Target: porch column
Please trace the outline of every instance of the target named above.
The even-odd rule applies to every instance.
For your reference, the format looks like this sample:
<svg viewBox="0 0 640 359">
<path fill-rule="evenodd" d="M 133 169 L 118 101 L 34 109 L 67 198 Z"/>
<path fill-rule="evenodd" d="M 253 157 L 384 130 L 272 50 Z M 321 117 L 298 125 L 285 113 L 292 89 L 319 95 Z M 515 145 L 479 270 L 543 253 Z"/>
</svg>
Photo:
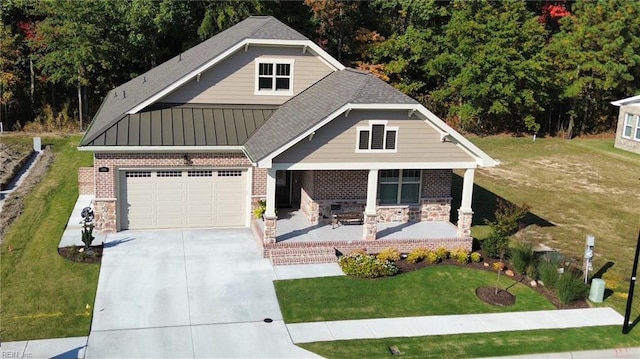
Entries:
<svg viewBox="0 0 640 359">
<path fill-rule="evenodd" d="M 458 235 L 469 236 L 471 233 L 471 228 L 473 211 L 471 206 L 472 202 L 472 195 L 475 169 L 471 168 L 465 170 L 463 181 L 463 186 L 461 206 L 458 212 Z"/>
<path fill-rule="evenodd" d="M 368 175 L 367 198 L 363 221 L 363 240 L 375 240 L 377 233 L 377 211 L 376 204 L 378 180 L 378 169 L 370 169 Z"/>
<path fill-rule="evenodd" d="M 276 181 L 276 169 L 270 167 L 267 172 L 266 189 L 266 208 L 264 216 L 264 244 L 274 244 L 276 241 L 276 227 L 277 217 L 275 211 L 275 203 Z"/>
</svg>

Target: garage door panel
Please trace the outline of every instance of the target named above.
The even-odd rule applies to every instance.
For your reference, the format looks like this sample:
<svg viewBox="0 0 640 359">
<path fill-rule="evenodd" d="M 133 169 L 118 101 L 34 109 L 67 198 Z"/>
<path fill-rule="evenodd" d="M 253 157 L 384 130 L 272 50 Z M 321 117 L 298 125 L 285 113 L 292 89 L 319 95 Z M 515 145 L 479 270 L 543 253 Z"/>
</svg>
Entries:
<svg viewBox="0 0 640 359">
<path fill-rule="evenodd" d="M 121 176 L 121 192 L 122 228 L 134 229 L 230 226 L 244 226 L 247 214 L 246 193 L 247 172 L 234 170 L 193 170 L 189 171 L 134 171 L 128 174 L 124 170 Z"/>
</svg>

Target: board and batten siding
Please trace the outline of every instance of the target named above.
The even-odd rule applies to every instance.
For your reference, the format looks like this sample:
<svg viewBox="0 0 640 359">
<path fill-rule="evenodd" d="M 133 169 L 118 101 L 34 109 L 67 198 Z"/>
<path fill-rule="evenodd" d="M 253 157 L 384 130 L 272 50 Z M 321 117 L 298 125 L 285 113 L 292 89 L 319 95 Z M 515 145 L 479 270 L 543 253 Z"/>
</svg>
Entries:
<svg viewBox="0 0 640 359">
<path fill-rule="evenodd" d="M 318 58 L 309 52 L 304 53 L 301 47 L 280 47 L 250 46 L 245 53 L 244 47 L 207 71 L 202 73 L 199 80 L 195 78 L 163 98 L 159 102 L 167 103 L 222 104 L 265 104 L 280 105 L 288 100 L 293 96 L 259 95 L 254 95 L 256 77 L 255 58 L 293 59 L 293 95 L 295 96 L 330 73 L 332 69 Z"/>
<path fill-rule="evenodd" d="M 305 138 L 284 152 L 274 158 L 273 163 L 304 163 L 375 162 L 463 162 L 475 161 L 474 158 L 451 142 L 441 142 L 440 133 L 423 120 L 415 116 L 409 118 L 406 111 L 367 111 L 355 110 L 350 112 L 349 117 L 342 114 L 321 128 L 317 130 L 311 140 Z M 369 120 L 388 120 L 387 126 L 398 126 L 397 152 L 381 153 L 356 152 L 357 140 L 357 126 L 369 126 Z"/>
</svg>

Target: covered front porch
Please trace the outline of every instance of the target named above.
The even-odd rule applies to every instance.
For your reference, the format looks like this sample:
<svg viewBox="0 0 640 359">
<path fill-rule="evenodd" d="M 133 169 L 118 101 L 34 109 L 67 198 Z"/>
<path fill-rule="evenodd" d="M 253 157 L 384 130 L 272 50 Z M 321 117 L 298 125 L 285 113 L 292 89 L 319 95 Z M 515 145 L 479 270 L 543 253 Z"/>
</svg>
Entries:
<svg viewBox="0 0 640 359">
<path fill-rule="evenodd" d="M 279 209 L 276 230 L 276 238 L 275 243 L 343 241 L 363 240 L 363 225 L 356 224 L 340 225 L 333 225 L 329 223 L 310 224 L 306 214 L 299 209 Z M 457 227 L 448 221 L 423 221 L 419 222 L 376 222 L 376 240 L 425 239 L 443 239 L 460 237 Z M 264 221 L 259 221 L 260 230 L 264 232 Z"/>
</svg>

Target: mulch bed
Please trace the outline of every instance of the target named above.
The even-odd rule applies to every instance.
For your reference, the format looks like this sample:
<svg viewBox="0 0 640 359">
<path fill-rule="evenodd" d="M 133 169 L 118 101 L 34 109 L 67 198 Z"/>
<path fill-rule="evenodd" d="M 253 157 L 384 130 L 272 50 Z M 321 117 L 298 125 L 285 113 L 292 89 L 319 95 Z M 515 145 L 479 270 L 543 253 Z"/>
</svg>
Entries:
<svg viewBox="0 0 640 359">
<path fill-rule="evenodd" d="M 485 255 L 482 251 L 478 251 L 482 254 L 482 261 L 478 263 L 473 263 L 461 264 L 452 259 L 447 259 L 435 264 L 429 264 L 424 261 L 416 263 L 408 263 L 404 258 L 394 263 L 400 270 L 400 274 L 420 269 L 429 266 L 452 265 L 481 270 L 496 273 L 492 264 L 498 261 Z M 548 299 L 557 309 L 566 309 L 589 308 L 590 306 L 586 299 L 582 299 L 566 304 L 561 303 L 555 293 L 540 285 L 533 287 L 530 284 L 531 281 L 525 276 L 517 273 L 510 278 L 531 288 Z M 501 305 L 506 299 L 498 298 L 494 298 L 494 302 L 488 302 L 497 305 Z M 485 298 L 476 292 L 481 300 L 491 299 L 490 295 L 485 295 Z M 490 290 L 495 294 L 495 287 Z M 503 292 L 508 293 L 508 291 L 503 290 Z M 484 294 L 484 290 L 480 291 Z M 505 294 L 500 294 L 504 296 Z"/>
<path fill-rule="evenodd" d="M 506 290 L 500 288 L 492 287 L 480 287 L 476 289 L 476 294 L 479 298 L 487 303 L 494 305 L 501 306 L 509 306 L 515 304 L 516 300 L 515 296 L 510 293 Z"/>
<path fill-rule="evenodd" d="M 59 248 L 58 253 L 63 257 L 71 261 L 81 263 L 100 263 L 101 261 L 103 250 L 103 245 L 99 245 L 97 246 L 90 246 L 88 251 L 81 250 L 84 246 L 74 246 Z"/>
</svg>

